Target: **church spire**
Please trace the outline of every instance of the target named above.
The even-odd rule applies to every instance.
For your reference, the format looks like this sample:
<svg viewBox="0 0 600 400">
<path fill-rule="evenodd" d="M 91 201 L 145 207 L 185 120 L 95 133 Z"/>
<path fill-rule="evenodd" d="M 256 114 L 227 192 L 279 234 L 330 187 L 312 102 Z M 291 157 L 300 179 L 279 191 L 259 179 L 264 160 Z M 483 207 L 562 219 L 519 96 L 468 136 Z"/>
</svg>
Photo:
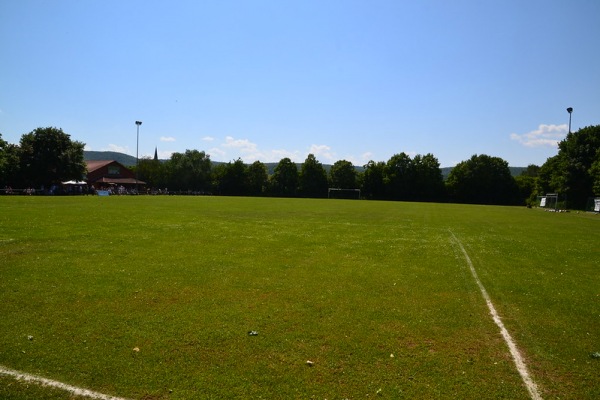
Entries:
<svg viewBox="0 0 600 400">
<path fill-rule="evenodd" d="M 154 160 L 154 161 L 158 161 L 157 148 L 158 147 L 155 147 Z"/>
</svg>

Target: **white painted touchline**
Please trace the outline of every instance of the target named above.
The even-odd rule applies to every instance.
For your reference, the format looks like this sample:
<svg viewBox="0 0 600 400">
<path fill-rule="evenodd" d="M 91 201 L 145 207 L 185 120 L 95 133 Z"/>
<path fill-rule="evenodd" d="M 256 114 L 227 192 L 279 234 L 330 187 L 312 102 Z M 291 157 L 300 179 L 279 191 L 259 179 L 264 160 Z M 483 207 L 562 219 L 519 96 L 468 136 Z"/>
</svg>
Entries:
<svg viewBox="0 0 600 400">
<path fill-rule="evenodd" d="M 502 322 L 485 288 L 478 277 L 477 273 L 471 260 L 462 244 L 451 230 L 449 231 L 453 238 L 460 248 L 465 258 L 473 276 L 480 290 L 482 295 L 486 302 L 494 321 L 499 328 L 504 339 L 509 349 L 517 369 L 530 395 L 533 400 L 541 400 L 542 398 L 538 391 L 537 386 L 530 376 L 526 365 L 514 341 Z"/>
<path fill-rule="evenodd" d="M 44 386 L 54 387 L 68 392 L 74 395 L 87 397 L 99 400 L 128 400 L 123 398 L 107 395 L 82 388 L 77 387 L 63 383 L 38 376 L 10 369 L 0 365 L 0 374 L 8 375 L 20 380 L 31 382 Z"/>
</svg>

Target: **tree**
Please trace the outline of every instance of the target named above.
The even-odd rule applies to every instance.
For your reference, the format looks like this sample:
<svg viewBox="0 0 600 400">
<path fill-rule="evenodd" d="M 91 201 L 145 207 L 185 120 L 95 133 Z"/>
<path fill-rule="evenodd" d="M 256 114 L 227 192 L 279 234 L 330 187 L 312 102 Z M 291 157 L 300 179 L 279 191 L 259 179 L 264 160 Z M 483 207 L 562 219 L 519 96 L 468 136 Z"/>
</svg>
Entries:
<svg viewBox="0 0 600 400">
<path fill-rule="evenodd" d="M 371 159 L 364 167 L 364 171 L 362 175 L 362 182 L 361 189 L 363 197 L 369 199 L 384 199 L 386 196 L 386 190 L 384 177 L 385 173 L 385 162 L 376 162 Z"/>
<path fill-rule="evenodd" d="M 422 201 L 432 201 L 439 200 L 443 198 L 445 188 L 442 174 L 438 160 L 430 153 L 424 156 L 416 155 L 412 161 L 411 175 L 410 180 L 413 186 L 411 192 L 413 200 Z"/>
<path fill-rule="evenodd" d="M 518 188 L 514 179 L 511 174 L 508 163 L 500 158 L 486 155 L 473 155 L 469 160 L 461 162 L 454 167 L 448 176 L 447 185 L 452 200 L 465 203 L 506 205 L 515 204 L 518 200 Z"/>
<path fill-rule="evenodd" d="M 137 168 L 138 179 L 147 183 L 148 187 L 159 188 L 165 188 L 168 186 L 166 164 L 156 159 L 155 159 L 149 157 L 140 159 Z"/>
<path fill-rule="evenodd" d="M 339 160 L 334 163 L 331 168 L 330 173 L 330 186 L 334 188 L 347 189 L 354 189 L 358 188 L 357 181 L 357 172 L 352 163 L 346 160 Z"/>
<path fill-rule="evenodd" d="M 173 153 L 167 163 L 166 167 L 168 175 L 168 183 L 176 190 L 188 190 L 208 192 L 211 187 L 211 174 L 212 164 L 209 156 L 204 151 L 192 150 L 186 150 L 185 153 Z"/>
<path fill-rule="evenodd" d="M 595 196 L 600 196 L 600 150 L 599 148 L 596 154 L 596 159 L 592 165 L 589 172 L 592 180 L 592 191 Z"/>
<path fill-rule="evenodd" d="M 25 185 L 48 188 L 53 185 L 68 180 L 82 180 L 86 171 L 86 165 L 84 159 L 84 143 L 71 140 L 69 135 L 58 128 L 48 127 L 46 128 L 38 128 L 29 133 L 22 136 L 20 142 L 20 166 Z"/>
<path fill-rule="evenodd" d="M 542 195 L 546 193 L 565 193 L 567 190 L 565 171 L 567 167 L 567 163 L 565 158 L 559 155 L 557 155 L 547 159 L 545 163 L 541 167 L 539 172 L 536 190 L 538 194 Z"/>
<path fill-rule="evenodd" d="M 519 191 L 519 201 L 523 204 L 532 205 L 537 202 L 538 191 L 537 191 L 540 169 L 540 167 L 531 163 L 525 170 L 523 170 L 519 176 L 515 177 L 515 181 L 518 187 Z"/>
<path fill-rule="evenodd" d="M 411 198 L 413 193 L 414 173 L 412 166 L 412 160 L 406 153 L 402 152 L 402 153 L 393 155 L 388 161 L 385 168 L 385 183 L 388 195 L 389 198 L 393 200 L 407 200 Z"/>
<path fill-rule="evenodd" d="M 539 176 L 540 168 L 541 167 L 533 164 L 529 164 L 526 169 L 521 172 L 521 176 L 523 176 L 534 177 L 534 178 Z"/>
<path fill-rule="evenodd" d="M 215 168 L 214 175 L 214 185 L 216 188 L 218 193 L 222 195 L 239 196 L 248 194 L 247 167 L 239 157 L 236 161 L 225 164 L 221 164 Z"/>
<path fill-rule="evenodd" d="M 597 153 L 600 148 L 600 125 L 583 128 L 576 132 L 569 133 L 564 140 L 559 143 L 559 152 L 558 157 L 562 158 L 563 164 L 566 168 L 561 171 L 556 171 L 553 173 L 562 175 L 565 183 L 565 193 L 569 202 L 569 206 L 578 209 L 584 209 L 587 203 L 588 198 L 593 196 L 593 179 L 590 174 L 590 170 L 597 158 Z"/>
<path fill-rule="evenodd" d="M 268 183 L 268 175 L 267 168 L 265 164 L 259 161 L 255 161 L 248 167 L 247 174 L 247 182 L 248 194 L 252 196 L 258 196 L 262 195 L 265 191 Z"/>
<path fill-rule="evenodd" d="M 299 178 L 299 190 L 301 195 L 307 197 L 313 197 L 318 198 L 327 196 L 328 183 L 327 174 L 323 166 L 316 158 L 313 154 L 309 154 L 301 167 Z"/>
<path fill-rule="evenodd" d="M 16 187 L 21 186 L 19 169 L 20 165 L 19 159 L 20 159 L 19 151 L 20 151 L 19 147 L 13 144 L 8 143 L 2 139 L 2 135 L 0 133 L 0 188 L 4 188 L 5 186 Z"/>
<path fill-rule="evenodd" d="M 563 195 L 568 200 L 568 206 L 577 209 L 582 209 L 586 207 L 588 198 L 596 194 L 596 175 L 599 167 L 595 167 L 600 149 L 600 125 L 583 128 L 576 132 L 571 132 L 559 144 L 559 151 L 557 155 L 549 158 L 540 168 L 537 185 L 538 195 L 552 192 Z"/>
<path fill-rule="evenodd" d="M 270 180 L 270 190 L 271 194 L 276 196 L 291 197 L 296 195 L 299 181 L 298 169 L 295 163 L 294 163 L 287 157 L 281 160 L 275 168 Z"/>
<path fill-rule="evenodd" d="M 522 204 L 532 205 L 536 202 L 537 196 L 537 189 L 536 191 L 537 183 L 537 178 L 527 175 L 522 174 L 514 178 L 518 188 L 519 194 L 519 202 Z"/>
</svg>

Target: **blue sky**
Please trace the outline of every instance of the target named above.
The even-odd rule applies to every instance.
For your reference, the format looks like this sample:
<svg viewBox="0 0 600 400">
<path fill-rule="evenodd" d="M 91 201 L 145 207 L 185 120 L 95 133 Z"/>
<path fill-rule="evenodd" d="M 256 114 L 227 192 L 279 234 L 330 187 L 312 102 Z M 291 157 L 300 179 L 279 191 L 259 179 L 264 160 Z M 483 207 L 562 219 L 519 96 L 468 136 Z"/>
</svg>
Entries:
<svg viewBox="0 0 600 400">
<path fill-rule="evenodd" d="M 136 120 L 141 120 L 139 156 L 152 156 L 157 146 L 161 159 L 190 148 L 205 151 L 216 161 L 234 160 L 276 162 L 285 156 L 301 163 L 310 152 L 327 165 L 343 158 L 361 166 L 370 160 L 387 161 L 393 154 L 405 152 L 411 155 L 433 153 L 445 168 L 478 154 L 501 157 L 513 166 L 540 165 L 557 153 L 556 142 L 566 136 L 569 116 L 565 108 L 573 106 L 572 129 L 600 124 L 600 0 L 502 0 L 359 1 L 211 0 L 180 1 L 2 0 L 0 4 L 0 132 L 6 141 L 17 144 L 21 136 L 37 127 L 58 126 L 92 151 L 112 150 L 136 155 Z"/>
</svg>

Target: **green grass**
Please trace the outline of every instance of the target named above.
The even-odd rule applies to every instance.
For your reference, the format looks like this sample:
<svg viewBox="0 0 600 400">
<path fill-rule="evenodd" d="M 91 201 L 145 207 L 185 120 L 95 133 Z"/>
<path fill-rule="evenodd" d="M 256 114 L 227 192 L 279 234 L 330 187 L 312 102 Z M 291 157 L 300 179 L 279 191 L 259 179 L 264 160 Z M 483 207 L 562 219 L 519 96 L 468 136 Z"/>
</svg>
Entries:
<svg viewBox="0 0 600 400">
<path fill-rule="evenodd" d="M 465 247 L 506 326 L 521 349 L 544 398 L 580 399 L 600 397 L 600 361 L 589 356 L 600 349 L 600 289 L 599 217 L 591 214 L 557 214 L 522 208 L 360 201 L 206 197 L 0 197 L 0 365 L 111 395 L 137 399 L 246 398 L 479 398 L 528 399 L 528 395 L 450 230 Z M 0 398 L 72 398 L 64 393 L 0 376 Z"/>
</svg>

